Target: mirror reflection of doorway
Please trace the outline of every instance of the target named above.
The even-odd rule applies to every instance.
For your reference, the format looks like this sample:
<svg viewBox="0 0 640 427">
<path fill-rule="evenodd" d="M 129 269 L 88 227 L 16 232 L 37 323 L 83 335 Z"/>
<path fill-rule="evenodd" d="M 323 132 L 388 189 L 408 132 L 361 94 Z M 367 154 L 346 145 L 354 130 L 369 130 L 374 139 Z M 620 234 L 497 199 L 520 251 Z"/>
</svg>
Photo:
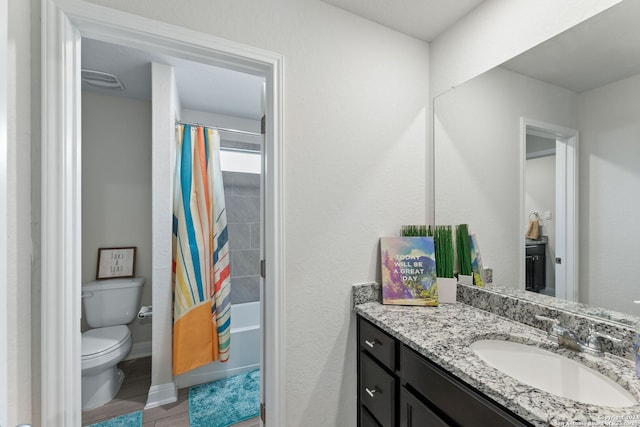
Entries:
<svg viewBox="0 0 640 427">
<path fill-rule="evenodd" d="M 532 229 L 526 236 L 525 247 L 525 286 L 526 290 L 555 296 L 555 246 L 556 184 L 555 180 L 556 160 L 556 139 L 543 134 L 530 131 L 526 136 L 525 187 L 524 200 L 528 223 L 527 230 Z"/>
<path fill-rule="evenodd" d="M 523 266 L 521 270 L 524 277 L 525 289 L 531 291 L 574 301 L 577 300 L 578 249 L 577 244 L 577 154 L 578 132 L 564 127 L 522 118 L 521 138 L 523 151 L 522 192 L 522 214 Z"/>
</svg>

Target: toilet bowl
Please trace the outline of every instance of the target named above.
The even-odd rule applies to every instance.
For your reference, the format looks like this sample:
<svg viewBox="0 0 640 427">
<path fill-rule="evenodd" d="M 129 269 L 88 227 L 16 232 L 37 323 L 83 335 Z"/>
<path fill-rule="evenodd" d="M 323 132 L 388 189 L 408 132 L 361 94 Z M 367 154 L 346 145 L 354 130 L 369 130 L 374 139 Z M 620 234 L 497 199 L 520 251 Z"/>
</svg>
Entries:
<svg viewBox="0 0 640 427">
<path fill-rule="evenodd" d="M 124 374 L 117 366 L 130 352 L 132 345 L 131 333 L 127 324 L 133 321 L 139 308 L 143 278 L 129 278 L 92 282 L 82 287 L 82 298 L 88 325 L 92 328 L 82 333 L 81 337 L 82 356 L 81 360 L 82 378 L 82 411 L 92 409 L 103 405 L 113 399 L 118 392 L 124 379 Z"/>
<path fill-rule="evenodd" d="M 116 366 L 130 351 L 132 344 L 130 331 L 126 325 L 114 326 L 92 329 L 82 334 L 82 357 L 81 361 L 82 377 L 82 410 L 88 410 L 101 406 L 114 398 L 118 391 L 124 379 L 124 373 Z"/>
</svg>

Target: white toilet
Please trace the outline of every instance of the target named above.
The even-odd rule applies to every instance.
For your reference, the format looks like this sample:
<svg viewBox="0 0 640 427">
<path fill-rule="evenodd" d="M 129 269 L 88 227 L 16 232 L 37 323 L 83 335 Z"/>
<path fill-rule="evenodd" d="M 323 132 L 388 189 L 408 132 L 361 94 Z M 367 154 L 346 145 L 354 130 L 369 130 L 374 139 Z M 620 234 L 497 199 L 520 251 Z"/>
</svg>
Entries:
<svg viewBox="0 0 640 427">
<path fill-rule="evenodd" d="M 139 309 L 142 286 L 145 282 L 145 278 L 128 278 L 103 280 L 90 282 L 82 286 L 82 298 L 87 323 L 91 329 L 83 333 L 81 341 L 82 353 L 81 365 L 82 371 L 82 410 L 88 410 L 101 406 L 113 399 L 118 392 L 124 378 L 124 373 L 116 366 L 129 352 L 132 345 L 131 334 L 127 325 L 135 319 Z"/>
</svg>

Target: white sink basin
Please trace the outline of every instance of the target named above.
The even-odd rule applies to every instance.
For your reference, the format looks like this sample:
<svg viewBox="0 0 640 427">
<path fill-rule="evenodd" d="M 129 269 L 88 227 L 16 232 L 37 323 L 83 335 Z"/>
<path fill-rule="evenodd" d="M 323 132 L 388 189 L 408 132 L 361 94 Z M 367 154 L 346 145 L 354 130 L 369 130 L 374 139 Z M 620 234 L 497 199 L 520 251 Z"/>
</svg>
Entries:
<svg viewBox="0 0 640 427">
<path fill-rule="evenodd" d="M 620 385 L 596 371 L 575 361 L 549 351 L 537 347 L 510 341 L 491 339 L 474 341 L 470 346 L 475 353 L 484 361 L 491 366 L 523 383 L 558 396 L 589 404 L 612 407 L 629 407 L 637 404 L 636 399 Z"/>
</svg>

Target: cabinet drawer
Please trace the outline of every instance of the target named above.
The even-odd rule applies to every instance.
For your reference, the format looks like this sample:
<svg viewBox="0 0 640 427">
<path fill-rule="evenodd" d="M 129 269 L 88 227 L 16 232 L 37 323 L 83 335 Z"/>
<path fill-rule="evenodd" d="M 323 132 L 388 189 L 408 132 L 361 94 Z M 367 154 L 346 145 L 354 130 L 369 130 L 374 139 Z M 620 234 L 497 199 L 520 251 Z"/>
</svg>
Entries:
<svg viewBox="0 0 640 427">
<path fill-rule="evenodd" d="M 469 426 L 473 427 L 480 426 L 504 427 L 511 426 L 526 426 L 530 425 L 497 404 L 489 400 L 488 398 L 411 350 L 403 346 L 401 354 L 402 377 L 404 382 L 423 396 L 436 407 L 455 424 L 462 426 Z"/>
<path fill-rule="evenodd" d="M 527 244 L 525 247 L 525 254 L 526 256 L 539 255 L 545 255 L 545 251 L 546 245 L 542 244 Z"/>
<path fill-rule="evenodd" d="M 365 353 L 360 352 L 360 388 L 359 393 L 361 402 L 360 403 L 366 407 L 376 419 L 382 427 L 390 427 L 394 425 L 395 416 L 396 388 L 396 378 L 387 372 Z"/>
<path fill-rule="evenodd" d="M 400 396 L 400 427 L 422 427 L 426 426 L 433 427 L 448 427 L 448 424 L 426 406 L 404 387 L 401 387 Z"/>
<path fill-rule="evenodd" d="M 378 328 L 362 318 L 358 317 L 359 335 L 359 346 L 366 351 L 390 370 L 394 371 L 396 367 L 396 340 Z"/>
</svg>

